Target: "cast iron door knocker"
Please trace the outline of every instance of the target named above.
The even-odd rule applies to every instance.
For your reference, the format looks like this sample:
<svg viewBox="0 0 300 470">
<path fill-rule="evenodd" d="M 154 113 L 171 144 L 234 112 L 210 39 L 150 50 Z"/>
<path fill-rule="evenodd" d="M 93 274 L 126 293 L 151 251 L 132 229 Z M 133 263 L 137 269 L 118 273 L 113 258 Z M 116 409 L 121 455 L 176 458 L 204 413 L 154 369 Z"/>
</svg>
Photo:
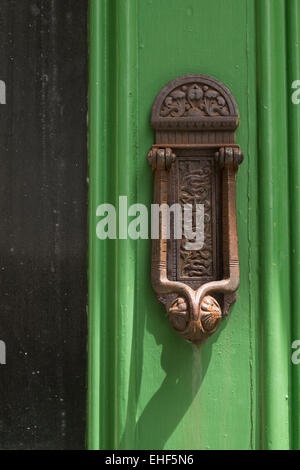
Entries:
<svg viewBox="0 0 300 470">
<path fill-rule="evenodd" d="M 174 330 L 187 340 L 195 344 L 199 344 L 209 337 L 218 327 L 223 316 L 228 315 L 230 306 L 236 299 L 236 292 L 239 286 L 239 268 L 235 181 L 238 168 L 243 159 L 243 155 L 235 141 L 235 132 L 239 123 L 238 109 L 232 94 L 222 83 L 211 77 L 200 75 L 185 75 L 170 81 L 160 92 L 153 103 L 151 123 L 155 131 L 155 143 L 147 156 L 154 173 L 154 204 L 171 207 L 192 208 L 190 220 L 193 229 L 197 218 L 195 207 L 203 208 L 203 240 L 190 238 L 184 229 L 180 238 L 174 236 L 175 224 L 170 224 L 170 236 L 166 236 L 169 213 L 160 210 L 159 236 L 152 240 L 152 285 L 159 299 L 165 306 L 168 318 Z"/>
</svg>

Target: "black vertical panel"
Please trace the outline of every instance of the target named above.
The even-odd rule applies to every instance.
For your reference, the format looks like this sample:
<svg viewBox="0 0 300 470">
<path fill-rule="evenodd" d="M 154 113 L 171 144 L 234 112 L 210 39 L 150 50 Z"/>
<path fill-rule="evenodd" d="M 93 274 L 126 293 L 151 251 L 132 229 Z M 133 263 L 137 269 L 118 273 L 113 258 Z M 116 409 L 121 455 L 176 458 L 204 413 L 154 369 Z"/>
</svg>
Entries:
<svg viewBox="0 0 300 470">
<path fill-rule="evenodd" d="M 87 170 L 86 122 L 87 110 L 87 0 L 0 0 L 0 80 L 5 80 L 7 89 L 6 104 L 0 104 L 0 225 L 0 340 L 5 341 L 7 354 L 6 365 L 0 365 L 0 449 L 79 449 L 85 446 L 86 387 L 86 332 Z"/>
</svg>

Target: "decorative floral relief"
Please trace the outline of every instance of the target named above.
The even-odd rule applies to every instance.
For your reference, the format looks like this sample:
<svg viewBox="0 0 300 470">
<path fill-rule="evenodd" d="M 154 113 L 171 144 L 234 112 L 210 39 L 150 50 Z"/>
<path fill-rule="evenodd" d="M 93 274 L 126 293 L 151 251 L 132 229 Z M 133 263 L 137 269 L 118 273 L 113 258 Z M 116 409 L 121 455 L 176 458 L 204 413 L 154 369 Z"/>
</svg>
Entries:
<svg viewBox="0 0 300 470">
<path fill-rule="evenodd" d="M 216 90 L 206 85 L 195 84 L 181 86 L 174 90 L 165 98 L 164 103 L 160 111 L 160 117 L 177 117 L 210 116 L 212 117 L 217 116 L 229 116 L 229 109 L 223 96 Z"/>
<path fill-rule="evenodd" d="M 219 304 L 214 297 L 208 295 L 204 297 L 200 306 L 201 322 L 204 329 L 206 332 L 213 330 L 217 325 L 219 321 L 222 317 L 222 312 Z"/>
<path fill-rule="evenodd" d="M 196 204 L 204 204 L 204 245 L 202 249 L 198 250 L 186 250 L 186 240 L 183 236 L 180 246 L 179 277 L 200 278 L 210 278 L 213 274 L 213 251 L 212 228 L 212 209 L 211 205 L 212 193 L 212 169 L 210 165 L 200 166 L 199 161 L 195 162 L 180 162 L 179 167 L 180 182 L 179 197 L 180 204 L 191 204 L 193 208 L 193 220 L 192 227 L 194 232 L 196 230 L 195 223 L 195 216 Z"/>
<path fill-rule="evenodd" d="M 179 331 L 183 331 L 186 327 L 188 322 L 189 315 L 187 303 L 185 299 L 181 297 L 177 297 L 169 309 L 168 313 L 169 319 L 172 325 L 175 329 Z"/>
</svg>

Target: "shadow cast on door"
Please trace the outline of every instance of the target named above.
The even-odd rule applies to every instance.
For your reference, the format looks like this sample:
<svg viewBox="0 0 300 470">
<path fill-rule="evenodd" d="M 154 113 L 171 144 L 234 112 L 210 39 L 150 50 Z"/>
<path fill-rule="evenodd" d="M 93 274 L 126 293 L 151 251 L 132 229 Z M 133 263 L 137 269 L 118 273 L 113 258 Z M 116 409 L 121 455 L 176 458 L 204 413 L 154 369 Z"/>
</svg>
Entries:
<svg viewBox="0 0 300 470">
<path fill-rule="evenodd" d="M 199 391 L 209 366 L 214 342 L 218 340 L 219 335 L 226 325 L 221 326 L 218 332 L 214 335 L 200 348 L 186 342 L 173 332 L 164 314 L 163 307 L 157 309 L 157 301 L 150 286 L 149 290 L 144 297 L 149 299 L 149 309 L 143 313 L 135 311 L 134 330 L 137 330 L 137 320 L 139 323 L 138 332 L 144 331 L 145 324 L 149 333 L 154 336 L 157 346 L 162 345 L 160 364 L 166 375 L 161 385 L 148 402 L 137 421 L 136 420 L 141 384 L 143 357 L 139 360 L 138 365 L 135 357 L 131 357 L 131 369 L 130 373 L 129 398 L 131 402 L 128 406 L 127 418 L 125 427 L 118 449 L 128 449 L 133 448 L 147 450 L 155 450 L 164 449 L 169 439 L 180 423 L 189 409 Z M 134 331 L 135 347 L 132 348 L 132 356 L 139 352 L 144 355 L 143 344 L 144 336 Z M 171 341 L 165 341 L 169 337 Z M 131 442 L 132 437 L 135 442 Z"/>
</svg>

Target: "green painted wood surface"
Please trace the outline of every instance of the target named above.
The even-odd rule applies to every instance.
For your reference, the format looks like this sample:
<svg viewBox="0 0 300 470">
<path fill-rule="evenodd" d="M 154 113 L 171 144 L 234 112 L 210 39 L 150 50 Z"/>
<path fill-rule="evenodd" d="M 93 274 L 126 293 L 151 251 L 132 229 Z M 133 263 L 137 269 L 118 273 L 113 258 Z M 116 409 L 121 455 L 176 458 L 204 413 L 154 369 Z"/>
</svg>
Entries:
<svg viewBox="0 0 300 470">
<path fill-rule="evenodd" d="M 262 386 L 260 391 L 262 402 L 263 448 L 289 448 L 289 383 L 290 361 L 289 302 L 289 247 L 288 214 L 287 130 L 286 126 L 287 106 L 285 23 L 285 0 L 273 2 L 269 0 L 259 0 L 257 4 L 257 31 L 258 99 L 258 119 L 259 137 L 258 141 L 259 159 L 259 210 L 260 272 L 260 292 L 261 330 Z"/>
<path fill-rule="evenodd" d="M 291 92 L 296 91 L 290 87 L 295 80 L 300 80 L 300 4 L 299 0 L 291 0 L 287 2 L 287 50 L 288 104 L 288 150 L 289 172 L 290 245 L 291 307 L 291 341 L 300 339 L 300 316 L 299 312 L 300 300 L 300 188 L 300 105 L 293 104 L 291 98 Z M 290 392 L 291 414 L 291 448 L 300 450 L 300 366 L 292 365 L 292 372 Z"/>
<path fill-rule="evenodd" d="M 299 109 L 290 103 L 290 81 L 299 78 L 299 1 L 266 0 L 90 0 L 90 26 L 89 161 L 90 168 L 89 263 L 89 360 L 88 447 L 92 449 L 235 449 L 299 447 L 299 414 L 295 419 L 293 411 L 299 411 L 299 373 L 290 360 L 291 331 L 300 338 L 300 323 L 298 319 L 299 293 L 300 226 L 299 217 Z M 171 330 L 161 305 L 157 302 L 150 283 L 151 240 L 117 240 L 101 241 L 96 238 L 96 207 L 103 202 L 116 203 L 119 195 L 127 195 L 130 203 L 138 202 L 151 206 L 153 182 L 146 156 L 154 137 L 149 122 L 152 103 L 159 90 L 171 79 L 186 73 L 201 73 L 214 76 L 230 88 L 238 103 L 241 120 L 237 140 L 246 155 L 238 174 L 237 201 L 241 278 L 238 301 L 218 332 L 200 349 L 186 343 Z M 296 62 L 288 58 L 298 56 Z"/>
</svg>

